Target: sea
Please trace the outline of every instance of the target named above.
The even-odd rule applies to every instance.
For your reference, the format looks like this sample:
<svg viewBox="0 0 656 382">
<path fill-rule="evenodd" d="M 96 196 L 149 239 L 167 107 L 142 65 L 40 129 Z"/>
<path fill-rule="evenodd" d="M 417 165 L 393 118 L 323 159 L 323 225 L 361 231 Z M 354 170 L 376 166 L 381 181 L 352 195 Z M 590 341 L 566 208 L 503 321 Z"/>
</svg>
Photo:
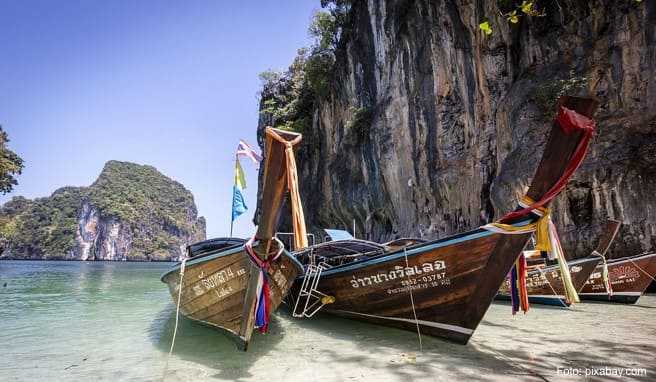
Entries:
<svg viewBox="0 0 656 382">
<path fill-rule="evenodd" d="M 175 308 L 167 288 L 160 280 L 161 275 L 172 263 L 30 261 L 0 261 L 0 381 L 437 381 L 470 380 L 499 381 L 618 380 L 656 380 L 656 295 L 644 295 L 635 306 L 600 303 L 580 303 L 569 309 L 532 305 L 529 313 L 512 315 L 508 303 L 493 303 L 468 345 L 462 346 L 415 333 L 320 314 L 310 319 L 294 319 L 284 307 L 273 315 L 269 334 L 255 334 L 248 352 L 238 351 L 229 339 L 217 331 L 180 318 L 173 350 L 169 356 L 175 324 Z"/>
</svg>

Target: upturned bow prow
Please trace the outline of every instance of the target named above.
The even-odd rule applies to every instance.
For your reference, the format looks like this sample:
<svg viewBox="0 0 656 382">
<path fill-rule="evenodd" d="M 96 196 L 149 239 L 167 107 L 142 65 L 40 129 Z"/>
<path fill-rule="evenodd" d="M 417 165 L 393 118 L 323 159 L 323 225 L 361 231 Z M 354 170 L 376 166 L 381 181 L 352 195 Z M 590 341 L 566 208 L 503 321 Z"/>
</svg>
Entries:
<svg viewBox="0 0 656 382">
<path fill-rule="evenodd" d="M 598 104 L 595 99 L 565 96 L 558 99 L 557 112 L 542 157 L 527 193 L 521 200 L 516 210 L 503 216 L 498 222 L 490 223 L 482 228 L 502 233 L 520 233 L 535 232 L 537 242 L 534 249 L 547 252 L 550 259 L 558 261 L 567 303 L 579 302 L 579 298 L 572 282 L 567 263 L 555 226 L 550 216 L 549 204 L 566 186 L 569 180 L 582 163 L 595 130 L 595 122 L 592 118 Z M 528 298 L 525 280 L 526 274 L 526 265 L 525 256 L 520 253 L 511 269 L 511 283 L 513 314 L 521 308 L 525 313 L 528 309 Z M 517 226 L 522 220 L 525 224 Z"/>
<path fill-rule="evenodd" d="M 534 176 L 533 181 L 526 195 L 533 200 L 539 200 L 543 198 L 565 171 L 570 161 L 560 159 L 564 157 L 572 159 L 578 149 L 585 155 L 587 144 L 593 132 L 594 126 L 592 119 L 599 103 L 595 98 L 564 96 L 557 101 L 558 111 L 557 120 L 564 108 L 590 120 L 592 130 L 575 129 L 567 131 L 563 125 L 556 120 L 552 123 L 551 133 L 544 150 L 544 154 Z M 559 166 L 553 166 L 553 163 L 559 163 Z M 582 140 L 586 147 L 581 147 Z"/>
<path fill-rule="evenodd" d="M 295 246 L 298 248 L 307 246 L 306 232 L 303 211 L 299 193 L 296 166 L 293 149 L 301 141 L 302 135 L 294 132 L 277 129 L 270 127 L 265 128 L 265 161 L 262 186 L 261 213 L 255 238 L 258 242 L 256 252 L 264 259 L 276 253 L 279 248 L 271 248 L 275 245 L 273 239 L 276 233 L 285 197 L 288 189 L 290 194 L 291 206 L 295 237 Z"/>
</svg>

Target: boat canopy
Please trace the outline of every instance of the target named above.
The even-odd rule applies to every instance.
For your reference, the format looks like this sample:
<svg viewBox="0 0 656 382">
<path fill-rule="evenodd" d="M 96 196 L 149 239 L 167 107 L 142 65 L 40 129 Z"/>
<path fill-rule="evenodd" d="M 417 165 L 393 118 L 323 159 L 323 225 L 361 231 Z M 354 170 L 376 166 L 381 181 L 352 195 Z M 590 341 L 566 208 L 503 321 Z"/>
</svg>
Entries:
<svg viewBox="0 0 656 382">
<path fill-rule="evenodd" d="M 355 238 L 349 233 L 350 232 L 344 230 L 330 229 L 324 229 L 324 230 L 329 236 L 333 241 L 344 240 L 351 240 Z"/>
</svg>

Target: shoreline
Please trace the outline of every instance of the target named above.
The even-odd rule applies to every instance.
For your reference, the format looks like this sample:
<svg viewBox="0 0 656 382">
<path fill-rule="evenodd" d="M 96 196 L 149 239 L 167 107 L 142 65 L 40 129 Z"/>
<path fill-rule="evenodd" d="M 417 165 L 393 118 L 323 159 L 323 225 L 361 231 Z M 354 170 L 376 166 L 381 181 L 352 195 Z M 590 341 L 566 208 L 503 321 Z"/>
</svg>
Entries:
<svg viewBox="0 0 656 382">
<path fill-rule="evenodd" d="M 97 262 L 120 263 L 178 263 L 180 260 L 108 260 L 104 259 L 100 260 L 92 260 L 70 259 L 63 259 L 59 258 L 55 259 L 36 259 L 32 258 L 28 259 L 14 258 L 4 258 L 0 257 L 0 261 L 32 261 L 39 262 L 48 261 L 55 262 L 53 261 L 70 262 Z"/>
</svg>

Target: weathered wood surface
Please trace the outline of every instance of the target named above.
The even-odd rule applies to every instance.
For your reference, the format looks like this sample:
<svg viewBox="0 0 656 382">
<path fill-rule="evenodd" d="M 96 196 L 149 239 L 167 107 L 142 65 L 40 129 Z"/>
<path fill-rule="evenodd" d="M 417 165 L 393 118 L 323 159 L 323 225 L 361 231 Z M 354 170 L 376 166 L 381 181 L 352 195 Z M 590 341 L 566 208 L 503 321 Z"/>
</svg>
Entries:
<svg viewBox="0 0 656 382">
<path fill-rule="evenodd" d="M 656 254 L 648 254 L 608 261 L 608 265 L 609 277 L 613 292 L 612 296 L 607 295 L 602 276 L 602 265 L 597 266 L 583 287 L 579 294 L 582 299 L 591 300 L 616 302 L 627 303 L 635 303 L 644 292 L 656 276 Z"/>
<path fill-rule="evenodd" d="M 269 128 L 266 131 L 264 161 L 264 173 L 261 197 L 261 204 L 263 212 L 259 218 L 258 227 L 256 238 L 264 241 L 269 240 L 274 236 L 277 229 L 281 211 L 287 189 L 287 166 L 285 154 L 286 146 L 274 138 L 271 133 L 272 132 L 289 141 L 297 143 L 300 142 L 300 134 Z"/>
<path fill-rule="evenodd" d="M 245 341 L 249 338 L 241 329 L 244 312 L 244 303 L 247 297 L 246 290 L 250 280 L 257 280 L 259 269 L 253 266 L 245 251 L 241 250 L 235 253 L 188 265 L 182 280 L 182 294 L 180 308 L 181 313 L 188 318 L 223 329 L 229 332 Z M 272 312 L 278 307 L 300 271 L 299 267 L 286 253 L 276 262 L 271 265 L 268 273 L 270 281 Z M 179 269 L 167 274 L 161 279 L 168 285 L 173 301 L 177 304 L 180 275 Z"/>
<path fill-rule="evenodd" d="M 189 318 L 224 330 L 232 335 L 241 349 L 246 350 L 252 333 L 259 271 L 243 246 L 232 247 L 223 249 L 223 245 L 229 245 L 237 239 L 224 238 L 194 244 L 188 248 L 189 253 L 196 249 L 204 254 L 197 257 L 190 256 L 182 282 L 182 291 L 180 295 L 180 309 L 183 315 Z M 266 133 L 263 188 L 262 193 L 262 212 L 259 226 L 256 236 L 258 240 L 253 248 L 256 255 L 263 259 L 276 252 L 272 239 L 276 229 L 287 186 L 288 167 L 285 150 L 301 141 L 301 134 L 267 128 Z M 269 265 L 270 312 L 275 311 L 285 296 L 294 280 L 302 271 L 302 267 L 285 252 L 278 260 Z M 162 281 L 168 285 L 173 301 L 177 303 L 180 285 L 180 265 L 163 276 Z"/>
<path fill-rule="evenodd" d="M 447 338 L 460 343 L 466 343 L 485 311 L 472 312 L 477 317 L 468 317 L 465 313 L 469 304 L 478 305 L 478 301 L 472 301 L 472 297 L 477 290 L 477 281 L 491 278 L 493 283 L 500 284 L 503 274 L 488 273 L 489 262 L 497 247 L 506 237 L 499 234 L 483 233 L 485 237 L 430 249 L 431 244 L 407 251 L 407 261 L 403 250 L 385 256 L 383 262 L 364 265 L 355 269 L 336 272 L 324 271 L 319 286 L 319 291 L 335 297 L 335 302 L 325 307 L 328 312 L 412 330 L 416 330 L 410 292 L 414 300 L 414 307 L 422 333 Z M 514 244 L 521 248 L 530 235 L 513 236 Z M 440 243 L 431 243 L 434 247 Z"/>
<path fill-rule="evenodd" d="M 546 267 L 533 269 L 527 272 L 526 284 L 530 303 L 542 303 L 552 305 L 570 306 L 570 305 L 565 299 L 565 291 L 559 266 L 555 265 Z M 568 265 L 574 287 L 578 292 L 582 288 L 601 259 L 598 257 L 594 257 L 568 262 Z M 507 277 L 505 281 L 501 286 L 497 298 L 501 300 L 510 300 L 510 282 Z"/>
<path fill-rule="evenodd" d="M 445 338 L 463 344 L 467 342 L 482 319 L 514 261 L 527 244 L 530 234 L 512 235 L 494 234 L 480 229 L 471 232 L 436 241 L 413 246 L 408 250 L 407 267 L 403 249 L 372 260 L 366 260 L 324 271 L 319 282 L 318 291 L 335 297 L 335 302 L 323 308 L 331 313 L 415 331 L 418 324 L 422 333 Z M 555 183 L 561 176 L 581 137 L 581 133 L 566 134 L 554 123 L 544 154 L 528 192 L 532 199 L 539 200 Z M 598 104 L 595 100 L 565 97 L 561 101 L 567 107 L 589 117 Z M 531 215 L 531 220 L 538 217 Z M 411 292 L 414 306 L 411 302 Z"/>
</svg>

